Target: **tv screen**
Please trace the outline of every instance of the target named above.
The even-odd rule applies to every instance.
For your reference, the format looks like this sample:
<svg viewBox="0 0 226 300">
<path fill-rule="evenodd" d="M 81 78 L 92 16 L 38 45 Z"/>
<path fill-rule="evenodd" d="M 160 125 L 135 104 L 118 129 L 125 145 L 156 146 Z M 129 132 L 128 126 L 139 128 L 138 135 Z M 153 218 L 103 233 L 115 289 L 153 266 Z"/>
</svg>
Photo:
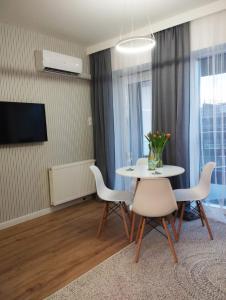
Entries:
<svg viewBox="0 0 226 300">
<path fill-rule="evenodd" d="M 36 142 L 40 142 L 47 141 L 47 134 L 45 112 L 45 108 L 44 104 L 25 103 L 13 102 L 0 102 L 0 144 L 28 143 Z"/>
</svg>

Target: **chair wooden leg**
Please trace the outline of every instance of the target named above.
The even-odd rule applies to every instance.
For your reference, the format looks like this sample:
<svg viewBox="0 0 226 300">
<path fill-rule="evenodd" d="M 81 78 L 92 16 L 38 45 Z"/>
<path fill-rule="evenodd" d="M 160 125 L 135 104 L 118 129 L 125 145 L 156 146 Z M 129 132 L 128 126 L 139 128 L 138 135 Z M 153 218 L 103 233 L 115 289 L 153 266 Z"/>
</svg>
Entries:
<svg viewBox="0 0 226 300">
<path fill-rule="evenodd" d="M 137 232 L 135 242 L 137 244 L 139 237 L 140 232 L 142 225 L 142 217 L 140 217 L 140 219 Z"/>
<path fill-rule="evenodd" d="M 196 201 L 196 203 L 199 213 L 202 225 L 204 227 L 205 224 L 204 223 L 202 212 L 201 210 L 199 201 Z"/>
<path fill-rule="evenodd" d="M 135 225 L 135 221 L 136 215 L 133 211 L 131 212 L 132 218 L 131 224 L 130 237 L 130 242 L 134 241 L 133 240 L 134 231 Z"/>
<path fill-rule="evenodd" d="M 128 208 L 126 204 L 127 203 L 123 203 L 123 206 L 126 214 L 130 223 L 131 223 L 132 219 L 132 217 L 131 213 Z"/>
<path fill-rule="evenodd" d="M 104 224 L 107 218 L 108 212 L 108 208 L 109 204 L 110 203 L 106 202 L 105 201 L 102 214 L 98 229 L 97 236 L 98 237 L 100 237 L 101 234 L 103 229 Z"/>
<path fill-rule="evenodd" d="M 185 202 L 182 203 L 180 218 L 179 219 L 178 229 L 177 234 L 179 240 L 180 234 L 180 233 L 182 225 L 184 213 L 185 207 Z"/>
<path fill-rule="evenodd" d="M 166 222 L 164 218 L 162 218 L 162 221 L 163 227 L 165 231 L 167 236 L 170 249 L 173 255 L 174 261 L 176 264 L 178 261 L 178 260 L 175 250 L 174 245 L 172 239 L 170 235 L 170 233 L 167 226 Z"/>
<path fill-rule="evenodd" d="M 125 209 L 123 205 L 123 203 L 120 203 L 121 216 L 122 216 L 123 223 L 126 235 L 128 239 L 130 238 L 129 233 L 128 225 L 126 219 Z"/>
<path fill-rule="evenodd" d="M 145 224 L 145 217 L 142 217 L 141 220 L 142 220 L 141 223 L 142 224 L 141 227 L 139 237 L 137 248 L 135 258 L 135 262 L 137 263 L 139 259 L 140 252 L 142 240 L 144 232 Z"/>
<path fill-rule="evenodd" d="M 211 240 L 213 240 L 213 237 L 211 229 L 206 215 L 202 204 L 203 203 L 199 202 L 201 213 L 206 224 L 209 235 Z"/>
<path fill-rule="evenodd" d="M 178 235 L 175 227 L 174 216 L 173 215 L 169 217 L 170 224 L 172 229 L 175 241 L 178 241 Z"/>
</svg>

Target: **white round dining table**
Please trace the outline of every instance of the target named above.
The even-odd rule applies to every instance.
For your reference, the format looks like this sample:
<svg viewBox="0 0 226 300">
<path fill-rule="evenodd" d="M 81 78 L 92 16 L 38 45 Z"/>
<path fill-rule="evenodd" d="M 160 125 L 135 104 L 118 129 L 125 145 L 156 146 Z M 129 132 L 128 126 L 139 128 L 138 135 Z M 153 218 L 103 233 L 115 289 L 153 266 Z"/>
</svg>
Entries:
<svg viewBox="0 0 226 300">
<path fill-rule="evenodd" d="M 146 164 L 141 164 L 143 165 L 133 166 L 129 166 L 117 169 L 116 172 L 117 174 L 122 176 L 140 179 L 153 179 L 176 176 L 184 173 L 185 169 L 181 167 L 172 165 L 164 165 L 164 166 L 153 171 L 152 170 L 148 170 L 148 165 Z"/>
</svg>

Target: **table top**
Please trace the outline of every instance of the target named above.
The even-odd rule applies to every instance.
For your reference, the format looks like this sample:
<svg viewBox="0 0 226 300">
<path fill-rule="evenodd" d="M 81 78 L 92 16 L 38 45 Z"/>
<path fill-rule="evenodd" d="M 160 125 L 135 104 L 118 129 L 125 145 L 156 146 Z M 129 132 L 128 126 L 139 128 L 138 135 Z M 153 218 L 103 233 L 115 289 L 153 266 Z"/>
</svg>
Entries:
<svg viewBox="0 0 226 300">
<path fill-rule="evenodd" d="M 185 169 L 181 167 L 177 166 L 169 165 L 165 165 L 161 168 L 157 168 L 156 170 L 152 171 L 148 170 L 148 166 L 145 164 L 137 166 L 129 166 L 117 169 L 116 172 L 119 175 L 134 178 L 152 179 L 159 178 L 170 177 L 179 175 L 184 173 Z"/>
</svg>

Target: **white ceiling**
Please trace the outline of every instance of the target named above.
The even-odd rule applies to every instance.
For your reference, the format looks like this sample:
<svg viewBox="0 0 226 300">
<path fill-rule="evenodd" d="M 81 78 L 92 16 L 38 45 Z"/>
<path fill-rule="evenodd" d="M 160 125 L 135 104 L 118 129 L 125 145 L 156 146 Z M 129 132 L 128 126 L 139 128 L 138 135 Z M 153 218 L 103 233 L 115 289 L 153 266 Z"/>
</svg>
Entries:
<svg viewBox="0 0 226 300">
<path fill-rule="evenodd" d="M 118 36 L 126 33 L 132 30 L 132 23 L 134 26 L 134 30 L 151 23 L 158 22 L 176 15 L 217 1 L 215 0 L 0 0 L 0 21 L 10 23 L 21 25 L 28 28 L 45 33 L 55 35 L 59 37 L 69 38 L 86 46 L 90 46 Z"/>
</svg>

